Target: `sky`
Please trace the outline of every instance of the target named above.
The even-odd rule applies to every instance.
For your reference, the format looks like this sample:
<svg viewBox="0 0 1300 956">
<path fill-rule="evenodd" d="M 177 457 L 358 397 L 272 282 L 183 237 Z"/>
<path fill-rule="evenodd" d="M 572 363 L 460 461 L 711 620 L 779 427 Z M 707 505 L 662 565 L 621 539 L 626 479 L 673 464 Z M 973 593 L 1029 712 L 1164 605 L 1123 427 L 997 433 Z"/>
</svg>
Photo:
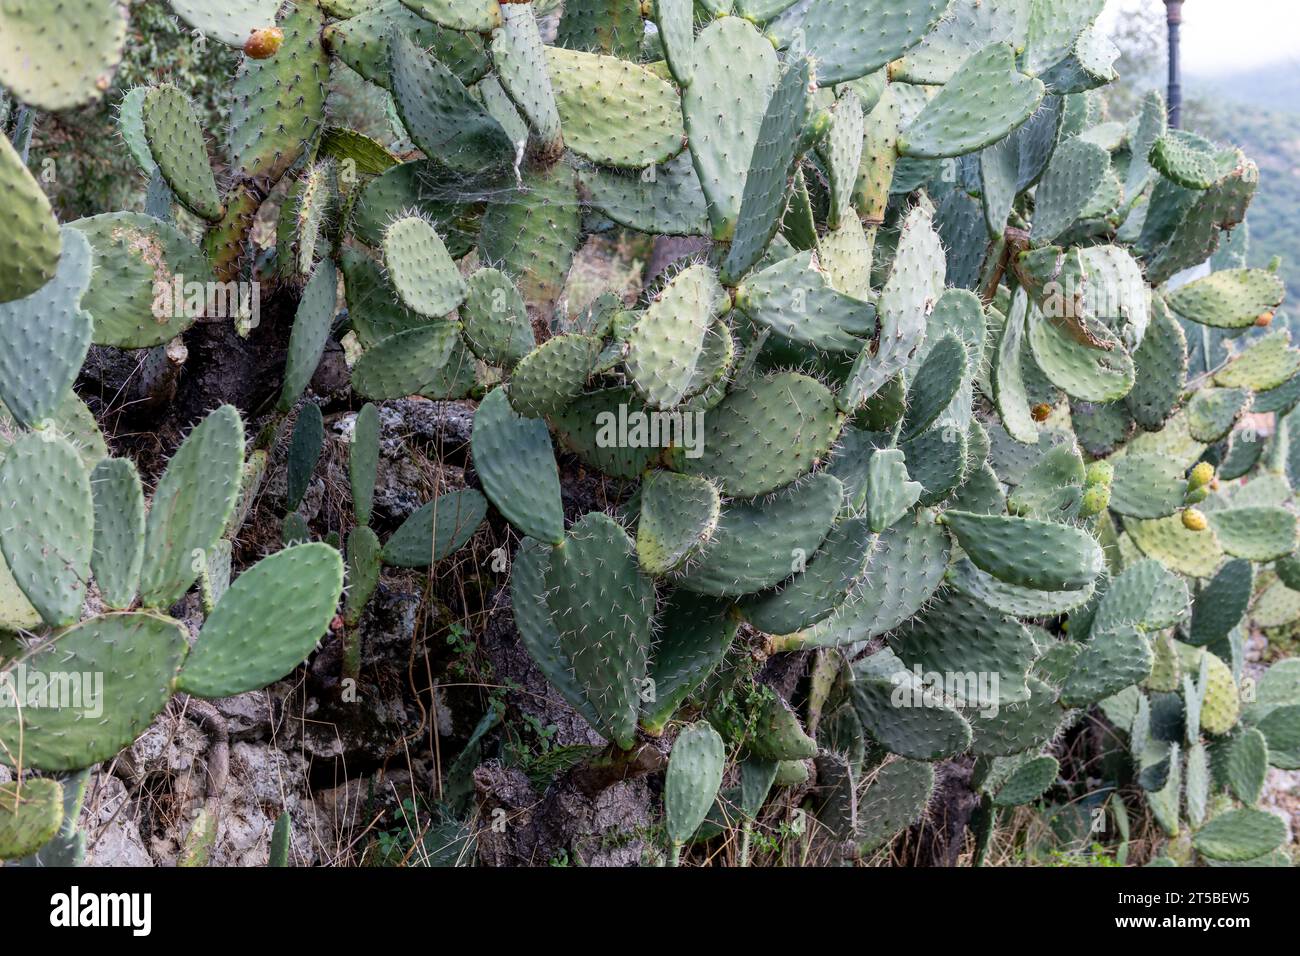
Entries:
<svg viewBox="0 0 1300 956">
<path fill-rule="evenodd" d="M 1183 11 L 1182 45 L 1185 72 L 1191 75 L 1212 76 L 1216 74 L 1263 66 L 1279 61 L 1300 62 L 1300 3 L 1295 0 L 1185 0 Z M 1108 0 L 1107 18 L 1113 15 L 1115 9 L 1141 2 L 1163 7 L 1161 0 Z"/>
</svg>

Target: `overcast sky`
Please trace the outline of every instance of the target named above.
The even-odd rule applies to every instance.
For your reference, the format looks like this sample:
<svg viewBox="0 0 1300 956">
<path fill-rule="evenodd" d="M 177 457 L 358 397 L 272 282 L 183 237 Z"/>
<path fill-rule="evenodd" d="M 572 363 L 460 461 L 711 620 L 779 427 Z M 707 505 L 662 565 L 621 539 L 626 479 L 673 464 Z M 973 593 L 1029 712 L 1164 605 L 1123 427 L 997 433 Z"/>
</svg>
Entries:
<svg viewBox="0 0 1300 956">
<path fill-rule="evenodd" d="M 1295 0 L 1185 0 L 1183 34 L 1184 70 L 1190 74 L 1208 74 L 1266 65 L 1281 60 L 1294 62 L 1300 59 L 1300 3 Z M 1124 7 L 1140 0 L 1108 0 L 1108 7 Z M 1143 0 L 1157 7 L 1163 7 L 1162 0 Z"/>
</svg>

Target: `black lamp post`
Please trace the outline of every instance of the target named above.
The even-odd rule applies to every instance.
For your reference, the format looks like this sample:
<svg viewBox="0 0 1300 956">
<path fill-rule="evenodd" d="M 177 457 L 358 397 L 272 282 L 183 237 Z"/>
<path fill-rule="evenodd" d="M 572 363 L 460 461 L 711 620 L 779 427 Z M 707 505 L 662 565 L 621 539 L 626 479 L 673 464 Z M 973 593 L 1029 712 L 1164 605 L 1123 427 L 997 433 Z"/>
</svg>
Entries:
<svg viewBox="0 0 1300 956">
<path fill-rule="evenodd" d="M 1167 10 L 1168 46 L 1168 87 L 1167 104 L 1169 125 L 1173 128 L 1181 128 L 1182 91 L 1181 86 L 1180 51 L 1179 47 L 1183 0 L 1164 0 Z"/>
</svg>

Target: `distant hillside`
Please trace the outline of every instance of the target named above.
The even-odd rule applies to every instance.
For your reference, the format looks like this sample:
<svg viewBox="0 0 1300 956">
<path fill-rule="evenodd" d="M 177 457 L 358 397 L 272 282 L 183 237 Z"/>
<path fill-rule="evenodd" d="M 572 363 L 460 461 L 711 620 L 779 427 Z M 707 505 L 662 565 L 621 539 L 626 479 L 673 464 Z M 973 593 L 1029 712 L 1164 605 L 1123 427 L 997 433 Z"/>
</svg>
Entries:
<svg viewBox="0 0 1300 956">
<path fill-rule="evenodd" d="M 1287 281 L 1292 311 L 1300 301 L 1300 231 L 1295 227 L 1300 218 L 1300 66 L 1266 71 L 1255 70 L 1209 79 L 1190 80 L 1186 125 L 1218 141 L 1240 145 L 1260 166 L 1261 186 L 1249 213 L 1252 265 L 1264 265 L 1275 255 L 1282 257 L 1282 273 Z"/>
</svg>

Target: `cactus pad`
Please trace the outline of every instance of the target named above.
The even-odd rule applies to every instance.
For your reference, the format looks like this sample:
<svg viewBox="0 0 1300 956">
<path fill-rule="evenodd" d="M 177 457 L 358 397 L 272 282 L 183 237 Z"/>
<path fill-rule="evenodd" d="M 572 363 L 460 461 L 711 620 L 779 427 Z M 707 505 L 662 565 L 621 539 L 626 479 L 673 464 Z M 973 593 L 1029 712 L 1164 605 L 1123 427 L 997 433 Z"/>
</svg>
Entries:
<svg viewBox="0 0 1300 956">
<path fill-rule="evenodd" d="M 338 552 L 326 544 L 298 544 L 265 558 L 235 579 L 204 624 L 194 648 L 180 674 L 178 688 L 201 697 L 217 698 L 230 696 L 261 688 L 283 677 L 304 660 L 329 627 L 343 589 L 343 562 Z"/>
<path fill-rule="evenodd" d="M 523 534 L 545 543 L 557 545 L 563 541 L 564 526 L 559 477 L 549 433 L 543 421 L 519 416 L 510 406 L 503 391 L 498 387 L 483 399 L 475 413 L 472 440 L 474 466 L 489 500 Z"/>
</svg>

